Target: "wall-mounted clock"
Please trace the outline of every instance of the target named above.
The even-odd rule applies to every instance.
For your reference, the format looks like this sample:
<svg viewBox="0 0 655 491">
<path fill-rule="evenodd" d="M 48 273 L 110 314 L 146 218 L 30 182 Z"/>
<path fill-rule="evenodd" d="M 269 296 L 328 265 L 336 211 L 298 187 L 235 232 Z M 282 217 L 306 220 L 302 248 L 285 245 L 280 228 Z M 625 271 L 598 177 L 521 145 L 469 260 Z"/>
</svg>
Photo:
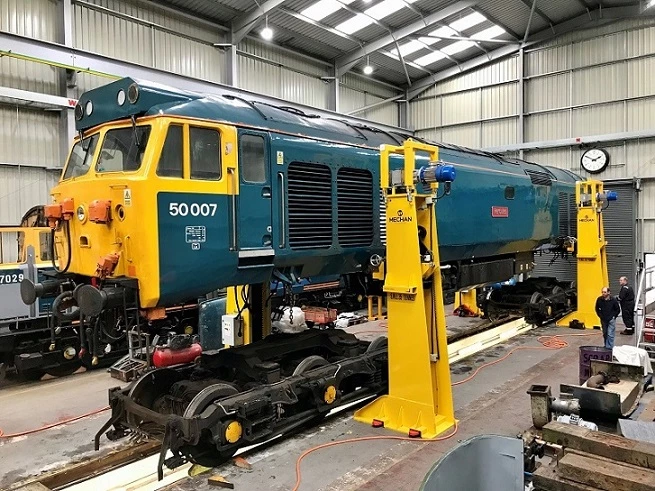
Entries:
<svg viewBox="0 0 655 491">
<path fill-rule="evenodd" d="M 596 174 L 601 172 L 606 169 L 609 164 L 610 158 L 608 152 L 603 149 L 597 148 L 593 148 L 585 151 L 581 157 L 581 165 L 584 170 L 591 174 Z"/>
</svg>

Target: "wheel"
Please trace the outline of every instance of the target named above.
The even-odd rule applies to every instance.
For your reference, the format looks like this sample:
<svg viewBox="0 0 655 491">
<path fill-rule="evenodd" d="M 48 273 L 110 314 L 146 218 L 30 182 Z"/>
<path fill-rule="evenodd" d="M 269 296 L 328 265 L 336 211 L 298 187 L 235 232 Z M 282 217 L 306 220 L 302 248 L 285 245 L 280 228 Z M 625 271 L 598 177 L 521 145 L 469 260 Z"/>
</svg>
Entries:
<svg viewBox="0 0 655 491">
<path fill-rule="evenodd" d="M 81 360 L 75 358 L 75 360 L 63 363 L 59 365 L 45 369 L 45 373 L 52 376 L 57 377 L 61 377 L 70 375 L 76 372 L 82 365 Z"/>
<path fill-rule="evenodd" d="M 32 369 L 30 370 L 22 371 L 18 374 L 21 379 L 27 381 L 38 381 L 42 378 L 45 373 L 42 369 Z"/>
<path fill-rule="evenodd" d="M 308 371 L 328 364 L 328 362 L 323 358 L 317 355 L 312 355 L 302 360 L 296 367 L 292 375 L 298 375 Z"/>
<path fill-rule="evenodd" d="M 562 287 L 558 286 L 554 286 L 552 290 L 552 293 L 555 294 L 565 293 L 565 291 Z"/>
<path fill-rule="evenodd" d="M 366 350 L 366 353 L 368 353 L 379 350 L 388 348 L 388 338 L 385 336 L 380 336 L 372 341 L 369 345 Z"/>
<path fill-rule="evenodd" d="M 155 409 L 155 402 L 160 406 L 162 396 L 168 394 L 173 384 L 181 380 L 182 376 L 175 370 L 168 368 L 160 368 L 147 373 L 137 380 L 131 388 L 128 395 L 131 400 L 140 405 L 149 409 Z M 141 418 L 133 413 L 128 413 L 128 423 L 134 427 L 138 427 L 142 422 Z"/>
<path fill-rule="evenodd" d="M 203 433 L 196 445 L 182 448 L 182 452 L 194 463 L 207 467 L 214 467 L 224 462 L 232 457 L 236 452 L 239 447 L 234 447 L 227 450 L 221 451 L 217 448 L 210 433 Z M 199 415 L 211 404 L 238 393 L 237 389 L 228 384 L 218 383 L 205 388 L 193 399 L 187 407 L 183 416 L 189 418 Z"/>
<path fill-rule="evenodd" d="M 237 389 L 231 385 L 222 383 L 218 383 L 207 387 L 201 391 L 191 400 L 184 413 L 183 417 L 192 417 L 201 413 L 213 402 L 238 393 Z"/>
</svg>

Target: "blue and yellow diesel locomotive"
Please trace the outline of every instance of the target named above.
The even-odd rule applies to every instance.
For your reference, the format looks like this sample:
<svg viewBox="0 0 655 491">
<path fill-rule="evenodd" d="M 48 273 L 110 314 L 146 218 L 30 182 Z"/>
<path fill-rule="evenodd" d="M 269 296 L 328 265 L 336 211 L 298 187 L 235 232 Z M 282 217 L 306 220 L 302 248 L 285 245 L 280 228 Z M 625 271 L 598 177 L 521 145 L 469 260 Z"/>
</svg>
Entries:
<svg viewBox="0 0 655 491">
<path fill-rule="evenodd" d="M 161 317 L 164 308 L 186 302 L 216 289 L 232 285 L 266 283 L 274 273 L 286 278 L 366 272 L 371 256 L 384 253 L 385 218 L 380 215 L 379 145 L 400 143 L 413 135 L 335 115 L 334 119 L 235 95 L 203 95 L 125 78 L 83 94 L 75 110 L 78 135 L 58 185 L 52 191 L 53 202 L 45 211 L 55 231 L 55 245 L 59 274 L 76 278 L 79 290 L 75 295 L 83 314 L 96 315 L 106 308 L 132 304 L 149 318 Z M 559 235 L 561 203 L 571 198 L 577 176 L 567 171 L 449 145 L 440 145 L 439 159 L 455 166 L 458 177 L 447 199 L 439 201 L 437 208 L 441 260 L 447 264 L 445 287 L 458 288 L 505 280 L 532 267 L 533 249 Z M 29 300 L 45 290 L 25 282 L 23 295 Z M 427 165 L 427 157 L 417 164 Z"/>
</svg>

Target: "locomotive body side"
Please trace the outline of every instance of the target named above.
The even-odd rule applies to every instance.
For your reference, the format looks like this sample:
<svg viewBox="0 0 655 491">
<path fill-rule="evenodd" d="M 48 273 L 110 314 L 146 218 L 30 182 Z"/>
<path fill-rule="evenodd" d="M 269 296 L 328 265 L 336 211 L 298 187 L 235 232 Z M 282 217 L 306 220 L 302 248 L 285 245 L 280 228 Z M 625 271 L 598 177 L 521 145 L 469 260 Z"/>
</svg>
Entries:
<svg viewBox="0 0 655 491">
<path fill-rule="evenodd" d="M 371 255 L 384 253 L 384 223 L 395 218 L 381 216 L 379 181 L 379 146 L 404 137 L 295 113 L 233 98 L 207 97 L 139 85 L 132 115 L 126 108 L 115 109 L 96 102 L 90 117 L 77 120 L 85 139 L 76 142 L 59 184 L 52 191 L 57 218 L 56 249 L 61 271 L 95 286 L 135 290 L 140 309 L 166 307 L 195 299 L 211 291 L 231 285 L 269 282 L 273 272 L 291 278 L 366 272 Z M 502 280 L 531 268 L 532 250 L 559 234 L 559 195 L 574 193 L 575 175 L 524 162 L 504 160 L 492 155 L 445 145 L 440 151 L 440 160 L 455 165 L 459 176 L 448 197 L 437 205 L 441 259 L 458 270 L 457 287 Z M 124 79 L 86 93 L 80 100 L 81 107 L 136 85 L 131 79 Z M 112 297 L 90 299 L 105 306 Z M 417 166 L 428 164 L 427 158 L 417 159 Z M 402 162 L 396 159 L 391 166 L 399 169 Z"/>
</svg>

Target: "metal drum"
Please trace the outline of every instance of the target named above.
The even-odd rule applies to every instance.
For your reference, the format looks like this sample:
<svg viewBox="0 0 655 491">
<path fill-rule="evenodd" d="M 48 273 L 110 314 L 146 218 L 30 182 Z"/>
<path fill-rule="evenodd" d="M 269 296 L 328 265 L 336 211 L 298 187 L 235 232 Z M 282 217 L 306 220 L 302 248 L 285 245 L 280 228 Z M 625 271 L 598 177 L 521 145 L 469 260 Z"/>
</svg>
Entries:
<svg viewBox="0 0 655 491">
<path fill-rule="evenodd" d="M 419 491 L 448 491 L 452 490 L 473 491 L 524 491 L 524 473 L 523 440 L 518 438 L 494 435 L 479 435 L 463 442 L 448 451 L 432 468 L 425 477 Z"/>
</svg>

